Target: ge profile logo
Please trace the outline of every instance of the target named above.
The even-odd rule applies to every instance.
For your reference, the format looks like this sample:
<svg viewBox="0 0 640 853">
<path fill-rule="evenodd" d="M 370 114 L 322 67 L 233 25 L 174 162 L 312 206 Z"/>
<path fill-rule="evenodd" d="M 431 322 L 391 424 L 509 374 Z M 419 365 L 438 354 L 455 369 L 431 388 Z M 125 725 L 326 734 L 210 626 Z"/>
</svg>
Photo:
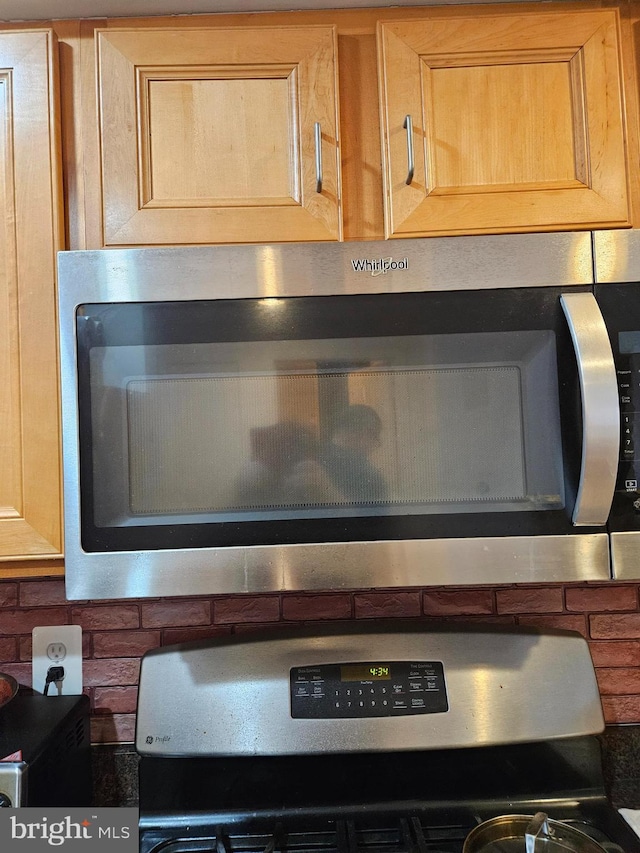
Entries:
<svg viewBox="0 0 640 853">
<path fill-rule="evenodd" d="M 150 735 L 146 737 L 146 743 L 149 745 L 153 744 L 154 740 L 153 736 L 150 736 Z"/>
</svg>

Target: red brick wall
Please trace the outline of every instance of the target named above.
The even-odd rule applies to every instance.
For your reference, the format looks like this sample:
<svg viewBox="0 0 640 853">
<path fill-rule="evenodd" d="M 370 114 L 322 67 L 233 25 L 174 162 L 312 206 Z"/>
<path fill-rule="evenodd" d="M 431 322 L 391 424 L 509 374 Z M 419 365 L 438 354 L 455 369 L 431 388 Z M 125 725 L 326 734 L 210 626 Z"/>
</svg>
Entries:
<svg viewBox="0 0 640 853">
<path fill-rule="evenodd" d="M 640 584 L 590 584 L 418 589 L 274 594 L 113 602 L 67 602 L 62 580 L 0 581 L 0 669 L 16 676 L 22 685 L 31 686 L 31 631 L 34 626 L 74 623 L 83 627 L 85 689 L 92 701 L 92 738 L 94 742 L 130 741 L 133 737 L 139 659 L 146 650 L 162 645 L 266 627 L 333 619 L 377 619 L 395 617 L 421 617 L 427 622 L 458 619 L 486 622 L 567 628 L 579 631 L 589 640 L 608 723 L 640 723 Z"/>
</svg>

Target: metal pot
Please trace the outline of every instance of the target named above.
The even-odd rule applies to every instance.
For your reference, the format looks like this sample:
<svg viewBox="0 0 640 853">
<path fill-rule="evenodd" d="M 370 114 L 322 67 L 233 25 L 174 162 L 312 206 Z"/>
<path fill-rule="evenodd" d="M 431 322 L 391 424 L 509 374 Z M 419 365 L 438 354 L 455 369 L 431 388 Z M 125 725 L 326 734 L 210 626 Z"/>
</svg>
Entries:
<svg viewBox="0 0 640 853">
<path fill-rule="evenodd" d="M 549 819 L 545 813 L 540 812 L 535 815 L 514 815 L 498 816 L 480 824 L 471 831 L 464 842 L 463 853 L 606 853 L 603 847 L 585 834 L 563 822 Z"/>
</svg>

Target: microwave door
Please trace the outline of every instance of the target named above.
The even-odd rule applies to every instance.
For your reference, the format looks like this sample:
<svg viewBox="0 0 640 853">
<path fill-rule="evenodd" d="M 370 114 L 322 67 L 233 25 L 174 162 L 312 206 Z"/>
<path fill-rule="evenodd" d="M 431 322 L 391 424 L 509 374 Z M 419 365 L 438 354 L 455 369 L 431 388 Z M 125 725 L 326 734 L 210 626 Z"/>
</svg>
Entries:
<svg viewBox="0 0 640 853">
<path fill-rule="evenodd" d="M 560 301 L 567 320 L 577 360 L 582 406 L 583 435 L 579 484 L 572 519 L 573 526 L 600 526 L 605 524 L 611 510 L 617 475 L 620 433 L 620 419 L 616 373 L 608 332 L 596 299 L 590 292 L 562 294 Z"/>
<path fill-rule="evenodd" d="M 71 598 L 84 598 L 459 584 L 602 580 L 609 576 L 608 538 L 604 526 L 612 493 L 607 471 L 618 440 L 616 423 L 600 424 L 608 397 L 600 393 L 599 365 L 612 357 L 602 350 L 602 317 L 597 324 L 591 288 L 576 286 L 441 292 L 354 294 L 281 298 L 163 300 L 138 284 L 137 300 L 73 303 L 74 346 L 66 346 L 65 495 L 67 526 L 67 590 Z M 357 448 L 346 442 L 347 414 L 367 415 L 372 424 L 361 424 Z"/>
</svg>

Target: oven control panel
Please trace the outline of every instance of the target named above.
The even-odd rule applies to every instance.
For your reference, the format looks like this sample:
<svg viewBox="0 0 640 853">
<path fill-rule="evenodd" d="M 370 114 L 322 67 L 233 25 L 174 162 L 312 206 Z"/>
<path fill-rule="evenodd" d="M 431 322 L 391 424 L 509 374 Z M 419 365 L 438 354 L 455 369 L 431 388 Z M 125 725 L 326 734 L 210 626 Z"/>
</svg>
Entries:
<svg viewBox="0 0 640 853">
<path fill-rule="evenodd" d="M 447 712 L 448 705 L 443 665 L 440 661 L 369 661 L 363 662 L 293 667 L 290 672 L 291 717 L 302 719 L 329 719 L 389 717 Z"/>
</svg>

